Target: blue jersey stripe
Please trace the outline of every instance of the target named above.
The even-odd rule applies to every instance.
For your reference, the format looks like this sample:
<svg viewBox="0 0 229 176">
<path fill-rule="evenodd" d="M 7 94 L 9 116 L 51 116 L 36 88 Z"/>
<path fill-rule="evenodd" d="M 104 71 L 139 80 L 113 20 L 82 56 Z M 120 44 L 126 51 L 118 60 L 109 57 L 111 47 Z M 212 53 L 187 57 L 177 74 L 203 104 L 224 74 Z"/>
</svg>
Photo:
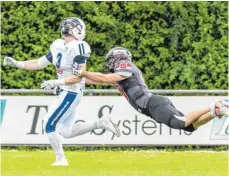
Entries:
<svg viewBox="0 0 229 176">
<path fill-rule="evenodd" d="M 84 46 L 82 42 L 81 47 L 82 45 L 83 54 L 85 54 Z"/>
<path fill-rule="evenodd" d="M 82 55 L 82 53 L 80 44 L 78 45 L 79 47 L 80 55 Z"/>
<path fill-rule="evenodd" d="M 46 125 L 46 133 L 49 133 L 55 131 L 56 127 L 56 125 L 61 118 L 71 105 L 75 99 L 77 95 L 78 94 L 74 93 L 68 92 L 63 101 L 61 104 L 51 116 L 48 121 Z"/>
<path fill-rule="evenodd" d="M 50 52 L 47 54 L 46 55 L 47 60 L 51 63 L 53 62 L 53 57 L 51 52 Z"/>
</svg>

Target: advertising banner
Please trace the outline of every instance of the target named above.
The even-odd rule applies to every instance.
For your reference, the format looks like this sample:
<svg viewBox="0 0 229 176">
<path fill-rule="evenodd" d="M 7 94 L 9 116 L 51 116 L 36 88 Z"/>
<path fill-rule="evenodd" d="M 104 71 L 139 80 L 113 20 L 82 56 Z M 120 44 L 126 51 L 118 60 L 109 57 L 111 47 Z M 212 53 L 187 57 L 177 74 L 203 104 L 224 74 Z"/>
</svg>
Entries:
<svg viewBox="0 0 229 176">
<path fill-rule="evenodd" d="M 153 119 L 141 114 L 130 106 L 126 99 L 120 96 L 84 96 L 77 108 L 77 119 L 76 123 L 96 120 L 106 114 L 110 114 L 113 121 L 117 124 L 121 131 L 121 136 L 119 137 L 114 136 L 111 132 L 100 129 L 95 130 L 86 134 L 69 139 L 64 139 L 62 144 L 81 145 L 135 145 L 187 145 L 191 144 L 202 145 L 223 145 L 228 144 L 229 124 L 229 118 L 224 117 L 220 119 L 216 118 L 192 133 L 181 130 L 172 129 L 162 124 L 157 123 Z M 48 144 L 48 139 L 43 130 L 43 118 L 49 110 L 53 102 L 57 98 L 54 96 L 1 96 L 1 111 L 0 115 L 1 131 L 1 141 L 2 145 L 27 144 L 33 145 L 42 144 Z M 227 97 L 211 96 L 174 96 L 169 97 L 178 110 L 186 114 L 194 110 L 207 106 L 214 101 L 225 98 Z"/>
</svg>

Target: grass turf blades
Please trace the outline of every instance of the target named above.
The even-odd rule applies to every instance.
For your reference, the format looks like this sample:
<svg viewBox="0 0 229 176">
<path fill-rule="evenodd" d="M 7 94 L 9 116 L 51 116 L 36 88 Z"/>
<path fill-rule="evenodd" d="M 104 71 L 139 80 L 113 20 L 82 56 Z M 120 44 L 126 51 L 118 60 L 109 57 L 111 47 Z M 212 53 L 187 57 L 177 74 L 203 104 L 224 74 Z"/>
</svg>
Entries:
<svg viewBox="0 0 229 176">
<path fill-rule="evenodd" d="M 2 167 L 1 171 L 3 176 L 72 176 L 145 176 L 181 176 L 228 176 L 228 156 L 227 151 L 222 151 L 218 152 L 212 151 L 165 151 L 161 150 L 125 151 L 105 151 L 101 150 L 95 151 L 66 151 L 66 155 L 69 162 L 70 166 L 66 167 L 52 167 L 51 165 L 55 159 L 53 152 L 51 150 L 39 151 L 34 151 L 2 150 Z"/>
</svg>

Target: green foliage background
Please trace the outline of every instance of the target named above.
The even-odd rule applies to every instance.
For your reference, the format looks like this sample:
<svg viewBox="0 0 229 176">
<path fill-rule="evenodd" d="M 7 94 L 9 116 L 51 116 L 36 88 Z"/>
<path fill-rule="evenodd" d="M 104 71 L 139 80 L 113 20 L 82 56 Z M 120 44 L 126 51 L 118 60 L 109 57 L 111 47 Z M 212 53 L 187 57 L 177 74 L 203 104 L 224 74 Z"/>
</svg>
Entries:
<svg viewBox="0 0 229 176">
<path fill-rule="evenodd" d="M 23 60 L 36 59 L 47 53 L 50 45 L 55 39 L 60 38 L 59 24 L 65 17 L 74 16 L 78 16 L 86 23 L 87 29 L 87 33 L 86 40 L 92 48 L 92 54 L 88 62 L 88 71 L 102 71 L 104 55 L 113 47 L 118 46 L 122 46 L 129 49 L 134 57 L 133 61 L 142 71 L 145 78 L 146 82 L 150 89 L 227 89 L 228 87 L 228 16 L 228 2 L 189 2 L 184 2 L 1 2 L 1 64 L 4 56 L 11 56 L 18 60 Z M 16 88 L 39 88 L 42 80 L 52 79 L 56 78 L 55 70 L 55 66 L 50 66 L 40 71 L 23 71 L 25 70 L 6 67 L 1 67 L 1 86 L 3 89 Z"/>
</svg>

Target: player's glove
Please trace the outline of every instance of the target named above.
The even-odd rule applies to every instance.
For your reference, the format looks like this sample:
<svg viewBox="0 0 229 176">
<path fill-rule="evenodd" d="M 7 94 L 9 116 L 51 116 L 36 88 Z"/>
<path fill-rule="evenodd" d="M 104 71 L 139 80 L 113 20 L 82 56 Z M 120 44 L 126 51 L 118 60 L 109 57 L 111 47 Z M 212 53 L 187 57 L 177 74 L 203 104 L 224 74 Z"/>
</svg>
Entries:
<svg viewBox="0 0 229 176">
<path fill-rule="evenodd" d="M 7 57 L 4 58 L 3 64 L 4 66 L 8 65 L 12 67 L 17 67 L 17 61 L 16 60 L 12 58 L 7 56 Z"/>
<path fill-rule="evenodd" d="M 49 80 L 47 81 L 43 81 L 42 85 L 41 83 L 41 88 L 47 90 L 53 89 L 55 86 L 55 80 Z"/>
<path fill-rule="evenodd" d="M 73 69 L 72 72 L 73 74 L 77 76 L 81 76 L 82 74 L 82 70 L 77 69 Z"/>
<path fill-rule="evenodd" d="M 4 58 L 3 65 L 5 66 L 9 65 L 7 66 L 22 68 L 20 69 L 24 69 L 24 62 L 22 61 L 16 61 L 16 60 L 12 58 L 7 56 L 7 57 Z"/>
<path fill-rule="evenodd" d="M 65 83 L 65 79 L 59 79 L 57 80 L 51 80 L 43 81 L 42 85 L 41 83 L 41 88 L 47 90 L 49 90 L 55 88 L 57 86 L 66 84 Z"/>
</svg>

